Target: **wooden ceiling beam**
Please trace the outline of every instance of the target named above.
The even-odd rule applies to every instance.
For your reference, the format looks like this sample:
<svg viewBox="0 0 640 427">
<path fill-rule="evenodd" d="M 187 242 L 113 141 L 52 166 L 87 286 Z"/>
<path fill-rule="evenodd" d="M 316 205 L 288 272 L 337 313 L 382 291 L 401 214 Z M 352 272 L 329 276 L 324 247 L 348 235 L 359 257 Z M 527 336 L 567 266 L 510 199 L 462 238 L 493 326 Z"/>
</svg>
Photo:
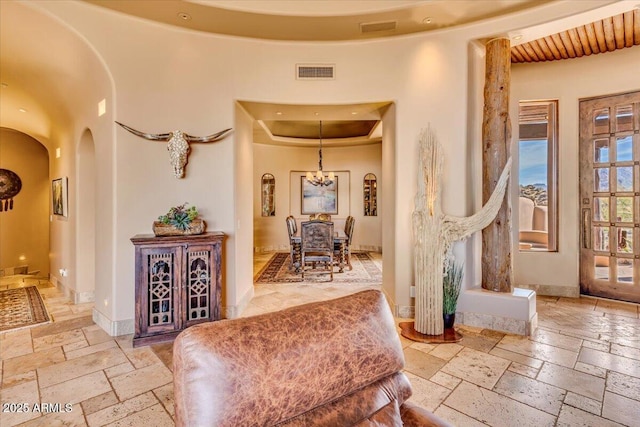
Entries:
<svg viewBox="0 0 640 427">
<path fill-rule="evenodd" d="M 539 61 L 546 61 L 547 59 L 546 54 L 545 54 L 536 40 L 533 41 L 529 43 L 529 44 L 536 54 L 536 57 L 537 55 Z"/>
<path fill-rule="evenodd" d="M 559 34 L 553 34 L 551 37 L 558 49 L 563 59 L 566 59 L 570 57 L 564 44 Z"/>
<path fill-rule="evenodd" d="M 596 54 L 601 52 L 599 46 L 596 35 L 594 25 L 593 23 L 588 23 L 590 24 L 584 25 L 585 29 L 592 52 Z"/>
<path fill-rule="evenodd" d="M 612 17 L 614 33 L 616 48 L 620 49 L 625 47 L 625 34 L 624 36 L 625 31 L 623 15 L 621 14 Z"/>
<path fill-rule="evenodd" d="M 549 48 L 553 55 L 556 60 L 562 59 L 562 56 L 558 48 L 553 40 L 550 36 L 543 37 L 545 42 Z"/>
<path fill-rule="evenodd" d="M 560 37 L 569 57 L 571 58 L 575 58 L 576 56 L 576 52 L 574 48 L 568 32 L 564 31 L 559 34 Z"/>
<path fill-rule="evenodd" d="M 607 52 L 607 46 L 604 29 L 603 25 L 603 21 L 597 21 L 593 23 L 596 36 L 596 39 L 598 43 L 599 49 L 601 53 Z"/>
<path fill-rule="evenodd" d="M 636 9 L 633 11 L 634 21 L 633 27 L 634 39 L 634 44 L 636 45 L 640 45 L 640 9 Z"/>
<path fill-rule="evenodd" d="M 624 47 L 632 47 L 634 44 L 634 36 L 633 31 L 634 27 L 634 23 L 633 10 L 628 12 L 624 13 L 623 17 L 624 25 Z"/>
<path fill-rule="evenodd" d="M 584 50 L 576 30 L 577 29 L 573 28 L 567 31 L 567 32 L 571 41 L 571 43 L 576 53 L 576 57 L 580 57 L 584 56 Z"/>
<path fill-rule="evenodd" d="M 525 62 L 533 62 L 532 58 L 529 55 L 524 48 L 523 45 L 517 45 L 519 46 L 515 46 L 515 47 L 518 52 L 523 58 Z"/>
<path fill-rule="evenodd" d="M 586 31 L 585 26 L 581 26 L 576 28 L 577 34 L 584 51 L 584 53 L 586 56 L 593 54 Z"/>
<path fill-rule="evenodd" d="M 611 18 L 607 18 L 602 20 L 605 37 L 605 41 L 608 51 L 612 51 L 616 50 L 615 33 L 614 34 L 613 19 Z"/>
</svg>

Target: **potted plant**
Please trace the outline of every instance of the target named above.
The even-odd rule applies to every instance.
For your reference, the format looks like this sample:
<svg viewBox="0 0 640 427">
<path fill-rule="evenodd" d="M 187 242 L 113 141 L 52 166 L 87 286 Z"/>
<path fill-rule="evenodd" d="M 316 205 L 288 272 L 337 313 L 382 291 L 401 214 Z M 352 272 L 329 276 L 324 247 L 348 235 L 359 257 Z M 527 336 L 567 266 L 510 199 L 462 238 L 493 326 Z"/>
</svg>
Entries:
<svg viewBox="0 0 640 427">
<path fill-rule="evenodd" d="M 452 328 L 454 324 L 458 297 L 461 289 L 461 285 L 463 274 L 463 265 L 458 263 L 454 260 L 449 266 L 443 279 L 443 308 L 444 328 Z"/>
<path fill-rule="evenodd" d="M 203 220 L 198 217 L 198 211 L 196 206 L 187 207 L 188 202 L 181 205 L 171 207 L 167 213 L 158 217 L 158 220 L 153 222 L 153 231 L 156 236 L 189 235 L 200 234 L 204 233 L 205 224 Z"/>
</svg>

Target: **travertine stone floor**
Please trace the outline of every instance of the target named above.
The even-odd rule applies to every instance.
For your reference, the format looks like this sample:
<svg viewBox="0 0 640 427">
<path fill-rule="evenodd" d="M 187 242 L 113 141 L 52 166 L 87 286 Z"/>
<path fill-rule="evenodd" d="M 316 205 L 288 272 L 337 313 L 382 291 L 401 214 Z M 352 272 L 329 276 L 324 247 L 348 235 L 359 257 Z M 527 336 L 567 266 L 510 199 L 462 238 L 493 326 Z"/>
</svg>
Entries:
<svg viewBox="0 0 640 427">
<path fill-rule="evenodd" d="M 406 358 L 406 372 L 415 389 L 411 400 L 459 426 L 640 426 L 640 322 L 638 305 L 587 298 L 577 299 L 538 297 L 539 328 L 531 338 L 457 325 L 464 338 L 460 343 L 436 345 L 417 343 L 401 338 Z M 91 321 L 92 304 L 73 305 L 56 289 L 42 282 L 40 288 L 54 320 L 51 324 L 0 334 L 1 426 L 103 426 L 173 426 L 171 343 L 132 349 L 130 336 L 111 338 Z M 317 286 L 291 284 L 279 285 L 257 285 L 254 298 L 243 315 L 258 314 L 312 301 L 335 298 L 363 288 L 325 283 Z M 255 273 L 271 255 L 256 255 Z M 3 281 L 0 287 L 24 285 Z"/>
</svg>

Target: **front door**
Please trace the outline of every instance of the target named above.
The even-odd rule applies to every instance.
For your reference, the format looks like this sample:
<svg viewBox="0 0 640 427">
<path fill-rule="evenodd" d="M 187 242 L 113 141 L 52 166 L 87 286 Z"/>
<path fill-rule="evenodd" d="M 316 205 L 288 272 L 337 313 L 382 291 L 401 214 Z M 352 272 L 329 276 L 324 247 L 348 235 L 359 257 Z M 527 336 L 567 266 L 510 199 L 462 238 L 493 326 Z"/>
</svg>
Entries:
<svg viewBox="0 0 640 427">
<path fill-rule="evenodd" d="M 584 100 L 580 101 L 580 176 L 581 230 L 580 277 L 581 293 L 591 295 L 640 303 L 640 91 L 625 94 Z"/>
</svg>

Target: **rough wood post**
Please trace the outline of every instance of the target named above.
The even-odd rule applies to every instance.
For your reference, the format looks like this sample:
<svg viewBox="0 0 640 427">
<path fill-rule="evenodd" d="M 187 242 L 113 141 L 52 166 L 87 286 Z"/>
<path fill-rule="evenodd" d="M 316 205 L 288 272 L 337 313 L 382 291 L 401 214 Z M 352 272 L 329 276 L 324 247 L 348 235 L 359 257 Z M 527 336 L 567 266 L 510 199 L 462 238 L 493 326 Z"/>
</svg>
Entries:
<svg viewBox="0 0 640 427">
<path fill-rule="evenodd" d="M 486 64 L 484 94 L 483 135 L 483 205 L 488 201 L 500 177 L 501 172 L 509 156 L 511 137 L 511 126 L 509 116 L 510 71 L 510 41 L 504 38 L 490 40 L 486 46 Z M 482 288 L 500 292 L 512 292 L 512 281 L 510 205 L 506 197 L 494 221 L 482 233 Z"/>
</svg>

